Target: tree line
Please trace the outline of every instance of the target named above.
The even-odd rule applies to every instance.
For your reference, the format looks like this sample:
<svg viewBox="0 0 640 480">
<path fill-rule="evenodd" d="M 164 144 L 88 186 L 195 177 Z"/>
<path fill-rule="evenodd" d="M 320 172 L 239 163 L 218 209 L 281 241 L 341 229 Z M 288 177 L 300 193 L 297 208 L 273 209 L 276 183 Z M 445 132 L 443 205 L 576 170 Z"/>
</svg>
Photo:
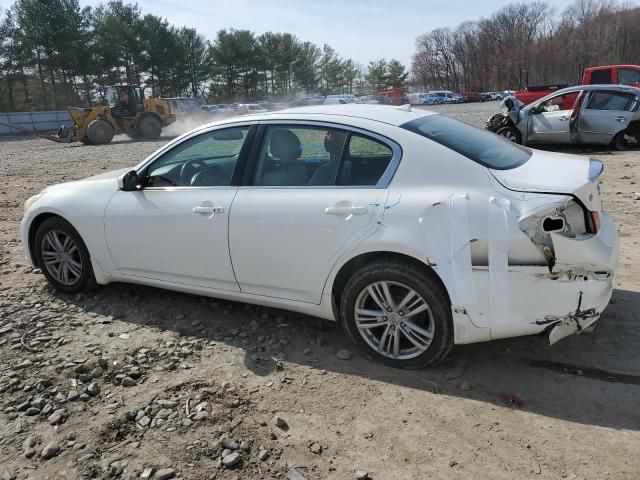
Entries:
<svg viewBox="0 0 640 480">
<path fill-rule="evenodd" d="M 160 16 L 143 13 L 138 5 L 116 0 L 94 7 L 81 7 L 78 0 L 17 0 L 8 10 L 0 13 L 0 111 L 62 108 L 68 105 L 89 106 L 103 101 L 107 86 L 125 83 L 143 85 L 148 95 L 160 97 L 192 96 L 214 102 L 282 97 L 298 92 L 321 93 L 348 93 L 381 89 L 401 85 L 407 80 L 408 72 L 397 59 L 372 61 L 366 69 L 351 59 L 342 58 L 330 45 L 317 46 L 288 33 L 267 32 L 259 35 L 247 30 L 222 29 L 210 40 L 192 28 L 176 27 Z"/>
<path fill-rule="evenodd" d="M 586 67 L 613 64 L 640 64 L 640 8 L 612 0 L 578 0 L 558 16 L 548 2 L 510 4 L 488 18 L 473 22 L 465 22 L 454 28 L 439 28 L 418 37 L 412 63 L 414 82 L 422 88 L 444 88 L 457 91 L 475 91 L 516 89 L 531 85 L 562 83 L 573 84 L 580 80 L 582 72 Z"/>
</svg>

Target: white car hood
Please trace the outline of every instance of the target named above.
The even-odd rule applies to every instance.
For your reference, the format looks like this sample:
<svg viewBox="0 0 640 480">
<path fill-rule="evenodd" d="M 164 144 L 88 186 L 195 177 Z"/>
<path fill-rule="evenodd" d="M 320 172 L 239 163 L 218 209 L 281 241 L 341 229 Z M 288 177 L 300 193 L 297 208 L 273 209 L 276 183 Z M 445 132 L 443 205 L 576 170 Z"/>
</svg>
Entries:
<svg viewBox="0 0 640 480">
<path fill-rule="evenodd" d="M 602 208 L 597 184 L 589 181 L 589 173 L 590 159 L 577 155 L 555 153 L 536 150 L 532 150 L 532 156 L 527 162 L 517 168 L 505 170 L 491 170 L 492 175 L 505 187 L 511 190 L 523 192 L 569 194 L 578 197 L 582 203 L 591 210 L 598 211 Z"/>
<path fill-rule="evenodd" d="M 43 192 L 54 190 L 59 188 L 63 188 L 71 184 L 86 183 L 90 182 L 103 181 L 115 180 L 122 175 L 132 169 L 130 167 L 107 172 L 106 172 L 79 180 L 53 185 L 46 188 Z"/>
</svg>

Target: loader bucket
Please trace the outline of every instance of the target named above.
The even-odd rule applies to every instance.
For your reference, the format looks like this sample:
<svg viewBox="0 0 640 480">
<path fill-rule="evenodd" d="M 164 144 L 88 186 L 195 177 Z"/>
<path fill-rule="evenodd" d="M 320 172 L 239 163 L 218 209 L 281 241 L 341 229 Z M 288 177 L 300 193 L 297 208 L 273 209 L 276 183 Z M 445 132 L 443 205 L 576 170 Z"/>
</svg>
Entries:
<svg viewBox="0 0 640 480">
<path fill-rule="evenodd" d="M 0 124 L 26 133 L 32 135 L 59 143 L 70 143 L 72 139 L 71 133 L 68 127 L 64 126 L 61 126 L 58 131 L 58 135 L 51 135 L 47 134 L 34 130 L 28 129 L 24 127 L 0 121 Z M 60 135 L 62 132 L 64 136 Z"/>
</svg>

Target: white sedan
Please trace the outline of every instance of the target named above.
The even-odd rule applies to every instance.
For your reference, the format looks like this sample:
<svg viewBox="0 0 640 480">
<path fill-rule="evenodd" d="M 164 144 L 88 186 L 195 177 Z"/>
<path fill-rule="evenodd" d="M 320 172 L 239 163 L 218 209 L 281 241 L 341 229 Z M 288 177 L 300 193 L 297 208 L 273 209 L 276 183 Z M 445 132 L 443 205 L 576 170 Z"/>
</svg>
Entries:
<svg viewBox="0 0 640 480">
<path fill-rule="evenodd" d="M 80 292 L 89 283 L 129 282 L 296 311 L 342 322 L 354 342 L 370 357 L 395 367 L 421 368 L 442 361 L 453 345 L 547 332 L 552 343 L 565 336 L 592 328 L 609 302 L 618 251 L 617 233 L 611 219 L 602 209 L 598 180 L 603 165 L 595 159 L 532 150 L 442 115 L 411 108 L 352 104 L 333 107 L 315 106 L 234 118 L 202 126 L 172 141 L 133 168 L 50 187 L 26 201 L 21 233 L 28 258 L 59 292 Z"/>
</svg>

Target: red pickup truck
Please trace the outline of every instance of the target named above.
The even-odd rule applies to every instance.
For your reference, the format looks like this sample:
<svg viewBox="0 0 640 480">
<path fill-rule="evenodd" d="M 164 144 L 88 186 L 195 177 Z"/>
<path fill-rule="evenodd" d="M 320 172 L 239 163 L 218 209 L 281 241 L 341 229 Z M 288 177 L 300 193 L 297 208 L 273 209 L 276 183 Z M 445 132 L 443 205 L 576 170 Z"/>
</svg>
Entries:
<svg viewBox="0 0 640 480">
<path fill-rule="evenodd" d="M 587 68 L 584 72 L 581 84 L 585 85 L 592 84 L 622 84 L 640 87 L 640 66 L 636 65 L 614 65 L 612 66 L 600 66 Z M 529 87 L 524 90 L 517 91 L 515 95 L 517 99 L 525 104 L 529 104 L 555 91 L 566 87 L 568 85 L 545 85 L 543 86 Z"/>
</svg>

